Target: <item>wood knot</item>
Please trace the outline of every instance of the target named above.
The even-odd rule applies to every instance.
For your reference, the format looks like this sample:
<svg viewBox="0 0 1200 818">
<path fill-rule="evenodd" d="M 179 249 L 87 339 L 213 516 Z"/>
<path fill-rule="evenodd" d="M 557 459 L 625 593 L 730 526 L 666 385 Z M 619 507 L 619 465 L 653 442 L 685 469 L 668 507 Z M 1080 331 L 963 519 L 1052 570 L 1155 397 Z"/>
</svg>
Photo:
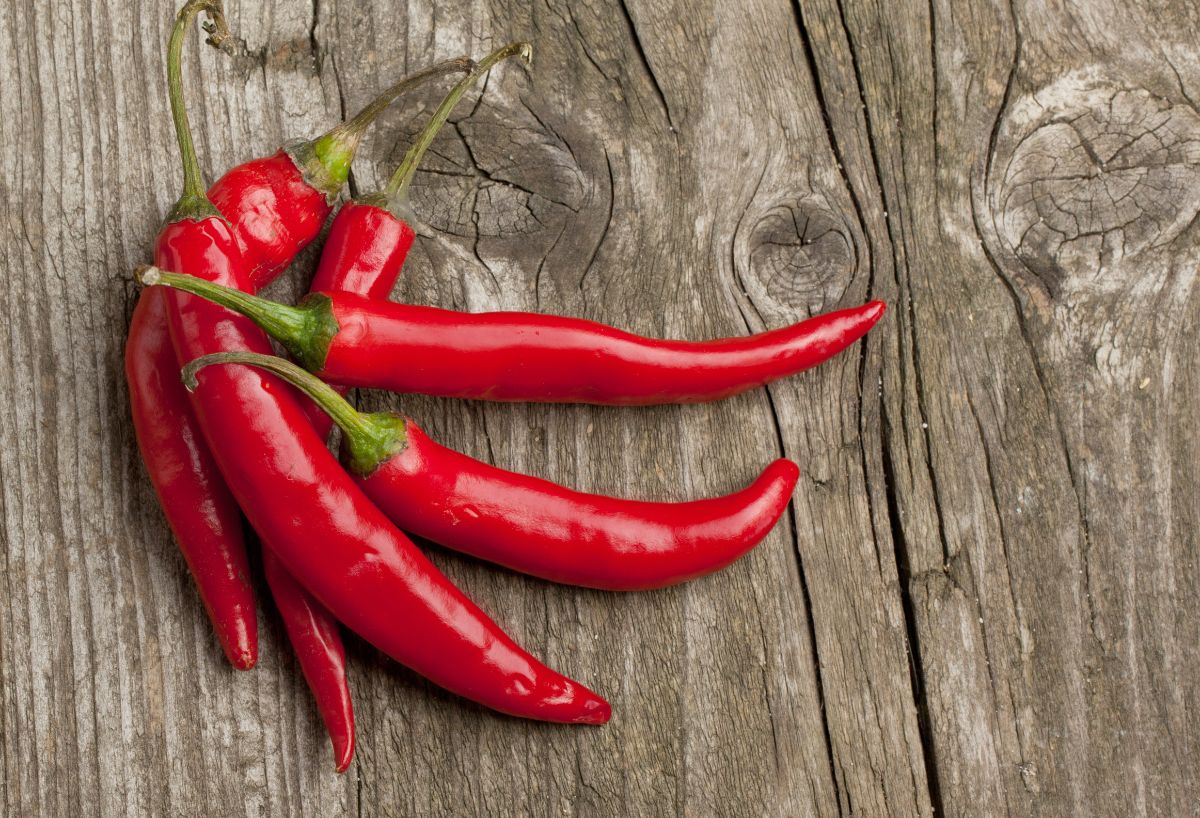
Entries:
<svg viewBox="0 0 1200 818">
<path fill-rule="evenodd" d="M 804 200 L 777 205 L 767 210 L 751 228 L 748 249 L 750 273 L 762 283 L 770 299 L 793 309 L 816 311 L 840 297 L 855 267 L 855 253 L 853 244 L 840 220 L 822 204 Z"/>
<path fill-rule="evenodd" d="M 413 186 L 413 204 L 419 215 L 435 230 L 466 238 L 500 238 L 527 241 L 541 234 L 550 244 L 562 231 L 564 223 L 583 208 L 589 196 L 584 174 L 564 139 L 533 118 L 526 109 L 517 104 L 516 108 L 483 106 L 468 118 L 447 126 L 431 148 Z"/>
<path fill-rule="evenodd" d="M 1001 170 L 991 196 L 1000 237 L 1020 262 L 1041 281 L 1053 298 L 1071 283 L 1117 289 L 1127 287 L 1115 263 L 1172 241 L 1200 212 L 1200 116 L 1190 105 L 1173 103 L 1142 89 L 1126 89 L 1076 76 L 1067 78 L 1013 105 L 1002 126 L 993 167 Z"/>
</svg>

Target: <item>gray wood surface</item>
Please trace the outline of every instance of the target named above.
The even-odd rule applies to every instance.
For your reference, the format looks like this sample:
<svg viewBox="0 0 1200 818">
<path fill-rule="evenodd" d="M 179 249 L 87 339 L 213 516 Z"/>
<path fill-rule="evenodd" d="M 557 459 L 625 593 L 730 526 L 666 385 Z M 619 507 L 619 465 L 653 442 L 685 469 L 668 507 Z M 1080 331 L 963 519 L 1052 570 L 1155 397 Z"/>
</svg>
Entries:
<svg viewBox="0 0 1200 818">
<path fill-rule="evenodd" d="M 120 360 L 136 289 L 130 280 L 179 184 L 162 76 L 173 1 L 6 0 L 0 4 L 0 316 L 0 537 L 0 814 L 18 816 L 152 815 L 425 816 L 1200 816 L 1200 622 L 1196 432 L 1200 167 L 1200 10 L 1186 0 L 745 0 L 534 1 L 228 0 L 239 43 L 233 59 L 190 43 L 185 70 L 207 176 L 329 126 L 407 69 L 522 37 L 536 44 L 532 71 L 506 64 L 464 105 L 418 178 L 413 201 L 424 226 L 395 298 L 462 309 L 519 308 L 583 315 L 644 333 L 686 338 L 748 333 L 877 296 L 892 307 L 866 344 L 820 369 L 721 404 L 632 410 L 496 405 L 362 394 L 364 405 L 402 407 L 442 440 L 495 463 L 597 491 L 676 500 L 734 490 L 780 453 L 804 470 L 789 517 L 753 554 L 721 574 L 674 589 L 630 596 L 575 590 L 517 576 L 434 549 L 433 558 L 523 644 L 612 699 L 616 717 L 603 729 L 574 729 L 505 719 L 442 693 L 353 638 L 348 641 L 361 744 L 351 772 L 335 777 L 326 740 L 275 613 L 264 607 L 260 667 L 238 674 L 224 663 L 135 452 Z M 437 97 L 432 93 L 389 111 L 354 168 L 354 191 L 382 184 Z M 316 258 L 311 250 L 271 293 L 288 299 L 303 291 Z"/>
</svg>

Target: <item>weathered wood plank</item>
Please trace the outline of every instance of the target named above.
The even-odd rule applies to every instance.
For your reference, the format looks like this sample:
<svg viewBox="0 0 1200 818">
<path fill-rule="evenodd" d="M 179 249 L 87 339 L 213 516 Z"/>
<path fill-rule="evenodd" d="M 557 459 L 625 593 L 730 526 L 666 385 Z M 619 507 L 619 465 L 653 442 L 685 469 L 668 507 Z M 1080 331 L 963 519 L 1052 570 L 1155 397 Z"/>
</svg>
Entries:
<svg viewBox="0 0 1200 818">
<path fill-rule="evenodd" d="M 1188 97 L 1198 64 L 1183 44 L 1195 21 L 1183 5 L 1092 3 L 844 5 L 804 4 L 806 20 L 836 21 L 829 32 L 812 36 L 835 127 L 879 253 L 875 289 L 899 302 L 896 335 L 883 335 L 884 475 L 897 503 L 893 522 L 914 620 L 923 705 L 930 726 L 935 795 L 949 814 L 1137 815 L 1188 814 L 1196 805 L 1196 771 L 1177 768 L 1197 730 L 1184 714 L 1197 703 L 1194 677 L 1178 672 L 1195 661 L 1195 595 L 1195 539 L 1179 522 L 1194 516 L 1194 482 L 1180 464 L 1192 462 L 1192 437 L 1173 426 L 1189 401 L 1192 285 L 1195 251 L 1195 107 Z"/>
</svg>

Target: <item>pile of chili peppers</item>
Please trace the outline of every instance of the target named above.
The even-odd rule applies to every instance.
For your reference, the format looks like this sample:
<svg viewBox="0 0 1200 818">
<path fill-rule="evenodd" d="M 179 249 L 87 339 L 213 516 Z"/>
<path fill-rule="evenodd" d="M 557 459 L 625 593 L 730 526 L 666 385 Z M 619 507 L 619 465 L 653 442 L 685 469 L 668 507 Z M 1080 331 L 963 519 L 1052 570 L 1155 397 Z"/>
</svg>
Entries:
<svg viewBox="0 0 1200 818">
<path fill-rule="evenodd" d="M 223 649 L 235 667 L 248 670 L 257 662 L 257 623 L 242 524 L 243 513 L 261 540 L 267 582 L 331 738 L 339 773 L 354 756 L 354 723 L 339 622 L 440 686 L 506 714 L 554 722 L 603 724 L 611 715 L 604 698 L 532 657 L 444 576 L 403 531 L 508 568 L 561 583 L 613 590 L 653 589 L 712 573 L 744 555 L 770 531 L 785 510 L 799 474 L 795 463 L 779 458 L 745 489 L 725 496 L 683 503 L 644 502 L 588 494 L 480 462 L 436 443 L 410 419 L 389 413 L 362 414 L 342 397 L 348 386 L 474 399 L 636 405 L 708 401 L 745 391 L 814 366 L 852 345 L 878 321 L 885 307 L 877 301 L 753 336 L 701 342 L 651 340 L 581 319 L 516 313 L 471 314 L 388 302 L 414 237 L 406 194 L 424 153 L 464 92 L 499 60 L 532 56 L 528 44 L 507 45 L 477 62 L 459 57 L 400 80 L 354 117 L 320 137 L 234 167 L 205 192 L 183 100 L 180 62 L 185 34 L 202 12 L 209 43 L 219 47 L 229 35 L 220 0 L 189 0 L 176 17 L 167 52 L 169 98 L 183 165 L 184 189 L 156 239 L 153 264 L 137 271 L 144 288 L 132 318 L 125 359 L 134 423 L 143 459 Z M 342 204 L 331 225 L 309 296 L 295 307 L 254 296 L 316 238 L 333 209 L 365 130 L 383 109 L 409 89 L 452 73 L 460 75 L 383 190 Z M 342 430 L 341 462 L 325 445 L 332 422 Z M 269 337 L 278 341 L 296 363 L 273 355 Z"/>
</svg>

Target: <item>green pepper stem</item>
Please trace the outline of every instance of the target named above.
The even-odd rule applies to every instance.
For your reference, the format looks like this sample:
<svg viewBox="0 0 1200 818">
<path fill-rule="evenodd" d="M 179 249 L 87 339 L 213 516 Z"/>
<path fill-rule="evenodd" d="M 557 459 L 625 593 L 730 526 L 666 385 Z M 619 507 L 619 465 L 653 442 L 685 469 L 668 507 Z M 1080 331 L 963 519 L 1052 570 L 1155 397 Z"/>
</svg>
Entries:
<svg viewBox="0 0 1200 818">
<path fill-rule="evenodd" d="M 451 89 L 405 156 L 384 190 L 373 199 L 382 199 L 387 209 L 394 211 L 403 207 L 409 186 L 423 157 L 455 106 L 470 87 L 499 61 L 514 56 L 520 56 L 528 66 L 532 61 L 532 47 L 529 43 L 516 42 L 495 50 L 477 63 L 474 69 Z"/>
<path fill-rule="evenodd" d="M 229 34 L 221 0 L 189 0 L 177 14 L 168 44 L 167 65 L 169 101 L 183 168 L 183 192 L 168 216 L 168 222 L 190 219 L 198 220 L 220 214 L 207 198 L 204 182 L 195 149 L 183 95 L 182 72 L 181 67 L 184 38 L 194 19 L 202 12 L 207 12 L 211 22 L 206 28 L 211 45 L 219 45 Z"/>
<path fill-rule="evenodd" d="M 193 360 L 182 368 L 181 377 L 188 391 L 194 391 L 198 386 L 196 374 L 201 369 L 212 364 L 240 364 L 253 366 L 270 372 L 293 386 L 309 398 L 327 414 L 342 431 L 351 466 L 356 473 L 366 477 L 387 460 L 404 448 L 407 438 L 406 425 L 402 417 L 388 413 L 361 413 L 329 385 L 289 361 L 275 356 L 249 352 L 226 352 L 206 355 Z"/>
<path fill-rule="evenodd" d="M 315 188 L 330 197 L 336 196 L 347 179 L 351 165 L 367 129 L 382 112 L 401 95 L 432 79 L 451 73 L 469 73 L 475 66 L 475 62 L 466 56 L 444 61 L 407 76 L 385 90 L 352 118 L 336 126 L 325 134 L 313 140 L 288 148 L 295 162 L 306 175 L 306 181 Z"/>
<path fill-rule="evenodd" d="M 311 296 L 299 305 L 291 306 L 272 301 L 193 276 L 167 271 L 151 265 L 146 265 L 135 269 L 135 278 L 144 286 L 162 285 L 190 293 L 246 316 L 285 347 L 292 356 L 308 369 L 319 371 L 323 366 L 330 342 L 337 333 L 338 325 L 332 313 L 328 296 L 318 295 Z"/>
</svg>

